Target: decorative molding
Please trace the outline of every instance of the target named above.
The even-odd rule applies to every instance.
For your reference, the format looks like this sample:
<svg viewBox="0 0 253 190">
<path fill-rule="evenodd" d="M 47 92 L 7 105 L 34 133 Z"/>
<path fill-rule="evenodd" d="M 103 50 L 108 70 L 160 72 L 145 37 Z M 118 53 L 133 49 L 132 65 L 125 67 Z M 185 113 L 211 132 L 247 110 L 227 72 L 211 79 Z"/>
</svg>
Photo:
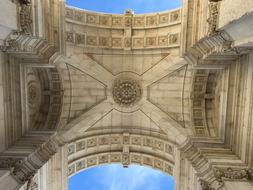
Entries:
<svg viewBox="0 0 253 190">
<path fill-rule="evenodd" d="M 117 36 L 97 36 L 86 34 L 77 33 L 72 31 L 66 31 L 66 42 L 70 44 L 72 44 L 83 47 L 96 47 L 103 48 L 108 49 L 106 48 L 119 49 L 140 49 L 161 48 L 176 48 L 180 46 L 180 34 L 178 33 L 173 33 L 165 35 L 151 36 L 142 36 L 144 37 L 138 36 L 123 36 L 125 35 Z"/>
<path fill-rule="evenodd" d="M 22 33 L 17 31 L 13 31 L 4 41 L 4 45 L 0 47 L 0 51 L 6 52 L 10 54 L 15 57 L 19 57 L 23 54 L 28 55 L 26 54 L 31 54 L 32 56 L 30 57 L 35 58 L 39 58 L 48 59 L 53 56 L 52 55 L 56 53 L 56 48 L 52 44 L 46 43 L 48 42 L 44 39 L 37 37 L 33 36 L 23 35 Z"/>
<path fill-rule="evenodd" d="M 189 49 L 185 54 L 185 58 L 191 63 L 195 66 L 207 65 L 210 61 L 214 60 L 219 61 L 219 59 L 222 63 L 220 64 L 226 64 L 226 62 L 229 62 L 238 58 L 239 54 L 234 50 L 236 50 L 233 46 L 233 40 L 226 31 L 220 31 L 216 33 L 205 37 L 200 40 Z"/>
<path fill-rule="evenodd" d="M 219 9 L 220 3 L 218 2 L 222 0 L 209 0 L 209 6 L 208 4 L 209 12 L 209 18 L 207 19 L 208 27 L 208 35 L 211 35 L 217 32 L 218 27 L 219 15 L 219 11 L 220 7 Z"/>
<path fill-rule="evenodd" d="M 219 182 L 222 183 L 227 180 L 236 181 L 243 181 L 248 180 L 252 181 L 253 179 L 253 170 L 246 168 L 248 169 L 237 168 L 233 168 L 227 167 L 229 168 L 224 168 L 214 167 L 213 171 L 214 173 L 214 175 Z"/>
<path fill-rule="evenodd" d="M 178 48 L 180 45 L 180 31 L 179 27 L 181 24 L 181 9 L 153 14 L 135 15 L 131 12 L 127 11 L 128 13 L 115 15 L 106 14 L 83 11 L 68 7 L 66 7 L 66 21 L 67 25 L 74 26 L 66 28 L 73 28 L 67 31 L 66 32 L 66 41 L 71 45 L 73 44 L 84 47 L 97 47 L 102 48 L 130 50 L 136 49 L 172 48 Z M 81 31 L 72 30 L 75 26 L 84 28 L 88 27 L 97 31 L 103 30 L 95 35 L 90 31 L 85 29 Z M 164 29 L 161 35 L 160 28 L 167 27 L 169 32 L 172 27 L 171 33 L 165 32 Z M 75 16 L 78 12 L 84 19 L 77 19 Z M 154 29 L 158 31 L 150 33 L 148 29 Z M 100 35 L 103 33 L 108 34 L 107 36 Z M 146 31 L 140 33 L 140 29 L 144 30 Z M 110 32 L 101 32 L 106 30 Z"/>
<path fill-rule="evenodd" d="M 126 167 L 130 164 L 136 164 L 149 166 L 164 172 L 170 175 L 173 175 L 173 164 L 167 161 L 160 158 L 143 153 L 134 153 L 124 154 L 120 152 L 111 152 L 109 153 L 100 153 L 93 155 L 88 156 L 70 163 L 69 162 L 68 171 L 68 175 L 71 176 L 75 174 L 75 173 L 87 168 L 100 165 L 103 164 L 118 163 L 122 163 L 124 167 Z"/>
<path fill-rule="evenodd" d="M 20 2 L 18 7 L 19 11 L 19 19 L 20 29 L 20 33 L 26 35 L 32 35 L 33 33 L 33 28 L 32 23 L 33 25 L 32 14 L 32 4 L 31 0 L 22 0 L 18 1 Z"/>
<path fill-rule="evenodd" d="M 196 70 L 194 74 L 192 80 L 191 102 L 191 106 L 192 112 L 191 111 L 192 118 L 192 125 L 194 128 L 195 134 L 198 136 L 210 136 L 209 131 L 207 127 L 206 116 L 206 94 L 207 82 L 209 74 L 209 70 Z"/>
<path fill-rule="evenodd" d="M 151 149 L 156 151 L 165 155 L 167 155 L 167 158 L 172 156 L 173 158 L 174 156 L 174 146 L 170 143 L 166 142 L 165 138 L 162 140 L 157 137 L 153 137 L 145 135 L 141 135 L 125 133 L 121 134 L 115 133 L 114 135 L 106 134 L 97 135 L 92 137 L 88 137 L 76 140 L 68 145 L 68 156 L 74 157 L 75 153 L 81 154 L 80 153 L 90 152 L 95 149 L 93 148 L 96 147 L 102 147 L 105 149 L 111 149 L 112 151 L 112 145 L 115 145 L 115 147 L 121 146 L 122 150 L 122 153 L 128 153 L 128 148 L 130 152 L 132 147 L 143 147 Z M 128 147 L 125 151 L 124 146 Z"/>
<path fill-rule="evenodd" d="M 38 145 L 35 151 L 31 152 L 29 155 L 24 158 L 24 156 L 20 155 L 17 154 L 15 160 L 14 158 L 9 156 L 8 153 L 6 156 L 4 153 L 0 155 L 0 168 L 6 169 L 10 169 L 11 171 L 11 175 L 16 179 L 19 184 L 24 184 L 28 181 L 33 178 L 37 171 L 39 169 L 56 153 L 58 148 L 63 145 L 63 144 L 62 140 L 58 137 L 57 136 L 53 136 L 45 142 L 44 142 L 40 144 L 37 143 Z M 34 138 L 31 135 L 30 140 L 26 139 L 28 143 L 33 143 Z M 46 138 L 45 134 L 43 133 L 44 134 L 44 138 Z"/>
</svg>

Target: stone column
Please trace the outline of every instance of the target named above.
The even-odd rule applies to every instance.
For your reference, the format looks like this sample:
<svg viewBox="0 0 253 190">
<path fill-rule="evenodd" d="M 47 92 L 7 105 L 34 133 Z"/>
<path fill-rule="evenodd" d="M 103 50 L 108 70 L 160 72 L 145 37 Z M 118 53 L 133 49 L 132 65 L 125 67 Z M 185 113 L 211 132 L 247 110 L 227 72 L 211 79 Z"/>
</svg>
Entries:
<svg viewBox="0 0 253 190">
<path fill-rule="evenodd" d="M 44 183 L 44 185 L 40 190 L 67 190 L 68 188 L 68 176 L 67 171 L 68 167 L 67 160 L 67 146 L 62 146 L 58 151 L 48 162 L 46 165 L 46 173 L 44 169 L 44 171 L 43 175 L 47 177 L 43 177 L 41 178 L 45 178 L 47 184 L 45 184 L 45 180 L 43 183 L 43 179 L 40 184 Z"/>
<path fill-rule="evenodd" d="M 3 69 L 4 59 L 4 55 L 1 51 L 0 53 L 0 127 L 1 125 L 0 130 L 0 151 L 1 153 L 4 149 L 5 151 L 5 135 L 4 118 L 4 95 L 3 86 L 4 88 L 3 81 L 3 73 L 4 75 Z"/>
</svg>

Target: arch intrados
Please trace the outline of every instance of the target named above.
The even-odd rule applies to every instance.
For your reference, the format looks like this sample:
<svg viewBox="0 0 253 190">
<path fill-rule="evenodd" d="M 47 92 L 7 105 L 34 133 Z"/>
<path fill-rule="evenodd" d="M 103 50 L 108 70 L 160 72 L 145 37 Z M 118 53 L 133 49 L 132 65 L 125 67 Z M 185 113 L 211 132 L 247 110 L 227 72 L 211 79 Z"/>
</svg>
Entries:
<svg viewBox="0 0 253 190">
<path fill-rule="evenodd" d="M 103 164 L 117 163 L 121 163 L 125 166 L 132 164 L 145 165 L 159 170 L 163 172 L 167 173 L 172 176 L 173 175 L 174 159 L 174 145 L 168 141 L 154 136 L 143 135 L 139 134 L 120 133 L 116 134 L 104 134 L 96 135 L 85 137 L 69 143 L 68 148 L 68 159 L 69 177 L 80 171 L 85 169 Z"/>
<path fill-rule="evenodd" d="M 135 156 L 137 155 L 141 157 L 141 161 L 139 163 L 131 160 L 130 158 L 130 161 L 128 165 L 124 165 L 124 163 L 122 163 L 122 160 L 116 161 L 111 161 L 110 159 L 112 155 L 121 155 L 121 160 L 124 153 L 120 152 L 112 152 L 110 153 L 94 154 L 78 160 L 76 160 L 68 164 L 68 177 L 71 177 L 87 169 L 91 168 L 108 164 L 121 164 L 124 166 L 122 167 L 127 167 L 134 164 L 134 165 L 145 166 L 153 169 L 158 170 L 170 176 L 173 176 L 173 171 L 174 165 L 163 159 L 149 154 L 139 153 L 130 153 L 129 155 L 130 157 L 134 155 Z M 100 156 L 104 156 L 107 155 L 109 159 L 108 158 L 108 162 L 100 163 L 99 163 L 98 159 Z M 91 164 L 87 165 L 89 159 L 93 159 L 96 158 L 96 162 L 95 162 Z M 151 160 L 150 164 L 146 162 L 144 158 L 148 158 Z M 83 166 L 82 163 L 86 163 Z M 158 163 L 162 163 L 159 166 Z"/>
</svg>

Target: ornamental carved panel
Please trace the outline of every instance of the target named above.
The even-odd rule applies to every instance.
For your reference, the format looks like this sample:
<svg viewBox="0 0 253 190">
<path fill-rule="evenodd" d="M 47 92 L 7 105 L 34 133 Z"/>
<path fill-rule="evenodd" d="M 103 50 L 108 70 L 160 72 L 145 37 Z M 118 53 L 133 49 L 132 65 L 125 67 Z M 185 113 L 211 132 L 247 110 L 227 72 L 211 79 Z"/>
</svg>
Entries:
<svg viewBox="0 0 253 190">
<path fill-rule="evenodd" d="M 76 33 L 75 36 L 75 43 L 78 44 L 83 44 L 84 46 L 85 42 L 85 34 L 80 34 Z"/>
<path fill-rule="evenodd" d="M 180 21 L 180 10 L 176 10 L 178 11 L 171 12 L 170 21 L 171 22 L 176 22 Z"/>
<path fill-rule="evenodd" d="M 66 32 L 66 42 L 74 43 L 74 33 L 72 32 Z"/>
<path fill-rule="evenodd" d="M 179 34 L 171 34 L 169 37 L 169 43 L 172 44 L 178 44 L 179 42 Z"/>
<path fill-rule="evenodd" d="M 126 27 L 131 27 L 132 25 L 132 17 L 131 17 L 127 16 L 129 17 L 124 17 L 125 28 Z"/>
<path fill-rule="evenodd" d="M 138 48 L 143 47 L 144 47 L 144 38 L 134 38 L 133 41 L 133 47 L 140 47 Z"/>
<path fill-rule="evenodd" d="M 147 37 L 146 40 L 146 46 L 156 46 L 156 37 Z"/>
<path fill-rule="evenodd" d="M 74 10 L 69 8 L 66 8 L 65 14 L 66 18 L 73 19 L 74 15 Z"/>
<path fill-rule="evenodd" d="M 76 170 L 78 171 L 83 169 L 86 168 L 86 161 L 84 160 L 82 160 L 76 163 Z"/>
<path fill-rule="evenodd" d="M 86 16 L 86 20 L 87 24 L 91 24 L 96 25 L 97 23 L 97 16 L 96 15 L 88 14 Z"/>
<path fill-rule="evenodd" d="M 110 38 L 108 37 L 99 37 L 99 46 L 108 47 L 110 46 Z"/>
<path fill-rule="evenodd" d="M 111 25 L 110 21 L 111 21 L 109 16 L 99 16 L 99 24 L 105 26 L 110 26 Z"/>
<path fill-rule="evenodd" d="M 168 24 L 169 22 L 169 14 L 167 13 L 168 14 L 163 14 L 159 15 L 159 24 Z"/>
<path fill-rule="evenodd" d="M 154 168 L 156 168 L 162 170 L 163 170 L 163 163 L 164 165 L 163 161 L 156 159 L 154 161 Z"/>
<path fill-rule="evenodd" d="M 139 163 L 140 164 L 142 159 L 140 155 L 133 155 L 135 154 L 131 155 L 130 159 L 132 163 Z"/>
<path fill-rule="evenodd" d="M 86 146 L 86 142 L 83 140 L 84 141 L 77 142 L 76 145 L 76 151 L 84 150 Z"/>
<path fill-rule="evenodd" d="M 168 46 L 168 36 L 159 36 L 158 39 L 158 45 L 161 46 Z"/>
<path fill-rule="evenodd" d="M 112 17 L 112 26 L 117 27 L 122 27 L 123 26 L 122 22 L 123 24 L 123 17 Z"/>
<path fill-rule="evenodd" d="M 84 13 L 81 11 L 75 11 L 74 19 L 77 21 L 82 22 L 84 19 Z"/>
<path fill-rule="evenodd" d="M 105 155 L 100 155 L 99 158 L 99 163 L 102 164 L 110 162 L 109 161 L 109 155 L 107 154 Z"/>
<path fill-rule="evenodd" d="M 125 38 L 124 41 L 124 47 L 127 48 L 131 48 L 132 44 L 132 38 Z"/>
<path fill-rule="evenodd" d="M 87 36 L 87 45 L 92 46 L 97 46 L 98 43 L 96 42 L 98 42 L 97 37 L 98 36 Z"/>
<path fill-rule="evenodd" d="M 28 35 L 32 35 L 33 33 L 33 28 L 32 11 L 32 6 L 30 1 L 21 1 L 20 4 L 19 8 L 18 6 L 19 12 L 19 16 L 20 32 L 23 34 Z"/>
<path fill-rule="evenodd" d="M 133 20 L 133 26 L 136 27 L 144 27 L 145 25 L 145 17 L 143 16 L 137 16 L 139 17 L 134 17 Z"/>
<path fill-rule="evenodd" d="M 122 46 L 122 38 L 112 38 L 112 46 L 116 48 L 121 48 Z"/>
<path fill-rule="evenodd" d="M 156 26 L 157 24 L 157 16 L 146 16 L 146 26 Z"/>
</svg>

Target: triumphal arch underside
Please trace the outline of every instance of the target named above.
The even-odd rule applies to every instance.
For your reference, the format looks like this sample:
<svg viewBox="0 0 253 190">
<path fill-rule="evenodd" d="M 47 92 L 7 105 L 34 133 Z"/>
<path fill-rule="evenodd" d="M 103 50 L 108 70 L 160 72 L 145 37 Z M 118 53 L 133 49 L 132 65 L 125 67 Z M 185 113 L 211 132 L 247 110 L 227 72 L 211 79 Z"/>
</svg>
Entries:
<svg viewBox="0 0 253 190">
<path fill-rule="evenodd" d="M 90 167 L 110 163 L 122 163 L 125 168 L 130 164 L 146 165 L 162 171 L 174 177 L 176 190 L 253 190 L 253 129 L 252 125 L 253 107 L 252 87 L 253 83 L 253 0 L 184 0 L 181 8 L 153 14 L 135 14 L 129 9 L 122 15 L 97 13 L 66 6 L 63 0 L 1 0 L 0 5 L 0 155 L 0 189 L 47 190 L 67 190 L 68 177 Z"/>
</svg>

